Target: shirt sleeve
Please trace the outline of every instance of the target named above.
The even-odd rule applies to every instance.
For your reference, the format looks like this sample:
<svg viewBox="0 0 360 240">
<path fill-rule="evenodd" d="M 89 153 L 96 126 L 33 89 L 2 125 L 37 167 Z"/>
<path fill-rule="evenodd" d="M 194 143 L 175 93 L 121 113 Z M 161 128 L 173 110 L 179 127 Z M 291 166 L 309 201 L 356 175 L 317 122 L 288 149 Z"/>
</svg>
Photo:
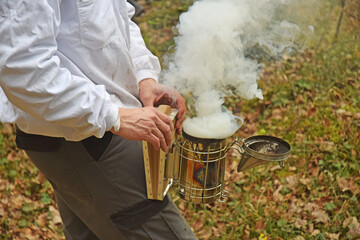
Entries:
<svg viewBox="0 0 360 240">
<path fill-rule="evenodd" d="M 136 71 L 136 75 L 138 83 L 142 80 L 146 78 L 152 78 L 158 81 L 158 76 L 161 70 L 160 64 L 158 58 L 151 53 L 147 48 L 143 39 L 139 28 L 131 19 L 135 12 L 134 8 L 131 4 L 127 3 L 128 11 L 129 22 L 130 42 L 130 52 L 134 65 Z"/>
<path fill-rule="evenodd" d="M 104 86 L 95 84 L 86 78 L 72 75 L 67 69 L 60 67 L 60 58 L 56 55 L 57 51 L 56 37 L 58 33 L 60 16 L 59 9 L 50 5 L 46 0 L 26 1 L 0 0 L 0 86 L 8 99 L 15 106 L 35 118 L 60 127 L 72 128 L 83 136 L 95 136 L 100 137 L 113 126 L 117 117 L 117 106 L 111 102 L 110 97 Z M 44 128 L 42 134 L 47 136 L 50 131 Z"/>
</svg>

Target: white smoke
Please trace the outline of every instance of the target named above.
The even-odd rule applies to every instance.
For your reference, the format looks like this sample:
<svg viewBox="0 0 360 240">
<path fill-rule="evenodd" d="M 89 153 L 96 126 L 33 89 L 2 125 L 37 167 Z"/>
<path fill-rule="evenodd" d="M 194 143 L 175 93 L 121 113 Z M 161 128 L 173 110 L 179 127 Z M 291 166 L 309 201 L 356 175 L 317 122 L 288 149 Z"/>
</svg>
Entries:
<svg viewBox="0 0 360 240">
<path fill-rule="evenodd" d="M 186 133 L 190 134 L 190 135 L 202 138 L 214 138 L 223 139 L 228 137 L 234 133 L 239 127 L 242 123 L 242 120 L 235 116 L 223 106 L 224 100 L 217 90 L 210 90 L 199 95 L 196 102 L 195 106 L 197 117 L 193 118 L 187 118 L 184 122 L 183 127 Z"/>
<path fill-rule="evenodd" d="M 235 133 L 240 126 L 234 115 L 230 112 L 223 109 L 224 97 L 236 95 L 246 99 L 258 98 L 263 99 L 262 92 L 257 83 L 261 75 L 263 64 L 256 58 L 269 56 L 277 58 L 283 54 L 291 51 L 296 47 L 295 40 L 300 34 L 300 27 L 293 23 L 280 19 L 278 13 L 285 10 L 294 1 L 288 0 L 198 0 L 190 7 L 188 12 L 182 14 L 177 28 L 178 35 L 175 39 L 175 51 L 168 65 L 168 69 L 163 72 L 162 79 L 166 83 L 175 87 L 184 95 L 192 96 L 195 104 L 196 117 L 186 119 L 184 123 L 184 131 L 193 136 L 203 138 L 226 138 Z"/>
</svg>

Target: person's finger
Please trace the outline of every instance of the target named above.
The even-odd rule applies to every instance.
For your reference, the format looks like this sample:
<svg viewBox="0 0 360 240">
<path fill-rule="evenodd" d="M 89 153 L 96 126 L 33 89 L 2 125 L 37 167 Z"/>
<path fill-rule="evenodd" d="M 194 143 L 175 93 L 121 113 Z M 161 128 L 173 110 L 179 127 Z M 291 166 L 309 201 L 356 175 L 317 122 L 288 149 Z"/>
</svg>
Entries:
<svg viewBox="0 0 360 240">
<path fill-rule="evenodd" d="M 178 134 L 181 134 L 182 130 L 183 122 L 185 119 L 185 115 L 182 115 L 184 116 L 178 119 L 177 120 L 175 126 Z"/>
<path fill-rule="evenodd" d="M 155 128 L 152 130 L 152 134 L 157 138 L 161 149 L 165 152 L 168 150 L 168 145 L 165 138 L 164 134 L 159 130 L 161 129 Z M 159 148 L 156 149 L 159 150 Z"/>
<path fill-rule="evenodd" d="M 157 113 L 157 115 L 164 123 L 170 127 L 170 131 L 171 131 L 175 128 L 174 127 L 172 123 L 172 121 L 170 117 L 171 116 L 169 116 L 164 113 L 163 113 L 156 109 Z"/>
<path fill-rule="evenodd" d="M 153 144 L 151 145 L 155 148 L 154 149 L 158 151 L 159 149 L 160 151 L 161 144 L 159 138 L 155 135 L 151 133 L 150 133 L 146 139 L 145 140 L 151 144 Z"/>
<path fill-rule="evenodd" d="M 157 126 L 163 135 L 164 138 L 166 142 L 167 147 L 168 146 L 171 144 L 172 138 L 172 131 L 174 127 L 170 118 L 170 117 L 163 113 L 158 111 L 158 115 L 159 119 L 155 122 Z"/>
<path fill-rule="evenodd" d="M 146 130 L 150 131 L 150 135 L 155 135 L 158 140 L 159 140 L 161 149 L 162 149 L 167 152 L 167 146 L 170 145 L 171 141 L 170 134 L 171 136 L 171 129 L 169 125 L 168 124 L 172 122 L 168 120 L 168 116 L 156 109 L 152 107 L 146 107 L 145 110 L 148 111 L 148 114 L 150 122 L 148 124 L 148 129 Z"/>
<path fill-rule="evenodd" d="M 183 110 L 179 109 L 178 112 L 176 119 L 177 117 L 177 121 L 184 121 L 186 113 L 186 110 Z"/>
<path fill-rule="evenodd" d="M 176 101 L 176 104 L 179 111 L 178 113 L 181 119 L 185 114 L 186 112 L 186 102 L 184 98 L 180 96 L 179 96 Z"/>
<path fill-rule="evenodd" d="M 179 95 L 178 99 L 177 97 L 176 106 L 177 104 L 178 113 L 176 117 L 177 121 L 176 122 L 176 127 L 178 134 L 180 134 L 182 130 L 183 121 L 185 120 L 186 112 L 186 110 L 185 99 Z"/>
</svg>

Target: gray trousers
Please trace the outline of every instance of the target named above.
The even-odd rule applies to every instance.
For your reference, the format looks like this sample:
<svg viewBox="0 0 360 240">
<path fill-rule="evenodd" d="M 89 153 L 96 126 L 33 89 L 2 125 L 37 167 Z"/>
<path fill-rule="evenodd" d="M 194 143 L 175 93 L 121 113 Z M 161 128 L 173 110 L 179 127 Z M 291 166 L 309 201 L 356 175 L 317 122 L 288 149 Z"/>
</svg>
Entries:
<svg viewBox="0 0 360 240">
<path fill-rule="evenodd" d="M 141 142 L 131 141 L 112 134 L 110 142 L 98 158 L 94 159 L 93 155 L 89 154 L 89 150 L 95 150 L 85 148 L 83 142 L 71 142 L 62 140 L 59 149 L 52 151 L 40 151 L 26 150 L 27 154 L 37 167 L 42 171 L 53 186 L 57 202 L 63 222 L 65 236 L 67 240 L 87 240 L 100 239 L 104 240 L 141 239 L 165 240 L 180 239 L 197 239 L 192 231 L 172 201 L 149 215 L 147 210 L 152 209 L 151 204 L 160 205 L 156 202 L 148 202 L 146 192 L 144 168 Z M 118 223 L 109 217 L 116 214 L 123 219 Z M 132 211 L 137 216 L 133 219 Z"/>
</svg>

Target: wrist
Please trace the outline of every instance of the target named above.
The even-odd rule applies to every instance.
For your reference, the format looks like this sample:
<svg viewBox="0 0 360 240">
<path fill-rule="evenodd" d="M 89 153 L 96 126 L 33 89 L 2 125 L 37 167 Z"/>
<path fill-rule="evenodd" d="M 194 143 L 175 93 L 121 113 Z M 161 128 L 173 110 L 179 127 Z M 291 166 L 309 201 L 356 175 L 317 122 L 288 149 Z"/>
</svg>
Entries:
<svg viewBox="0 0 360 240">
<path fill-rule="evenodd" d="M 141 88 L 148 85 L 157 84 L 157 81 L 151 78 L 148 78 L 141 80 L 138 85 L 139 85 L 139 88 Z"/>
</svg>

